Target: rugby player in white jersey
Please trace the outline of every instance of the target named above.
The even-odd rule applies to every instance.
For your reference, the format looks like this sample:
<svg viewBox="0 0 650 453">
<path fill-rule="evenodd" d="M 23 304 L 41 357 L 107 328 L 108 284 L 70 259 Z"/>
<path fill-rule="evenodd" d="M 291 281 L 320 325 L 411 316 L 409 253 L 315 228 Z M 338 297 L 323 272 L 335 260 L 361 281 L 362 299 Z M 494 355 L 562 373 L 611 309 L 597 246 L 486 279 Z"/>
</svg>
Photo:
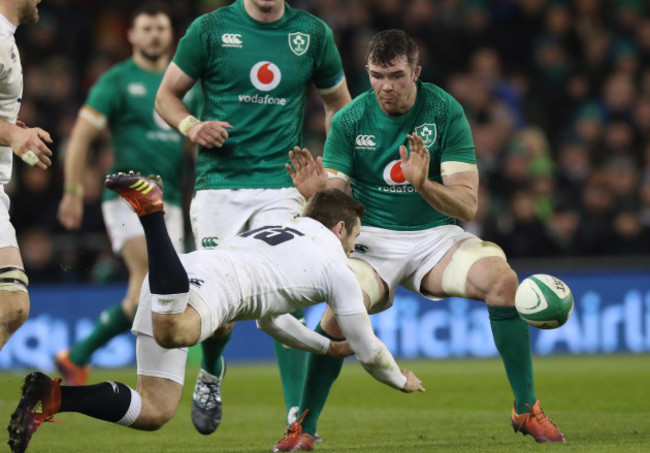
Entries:
<svg viewBox="0 0 650 453">
<path fill-rule="evenodd" d="M 16 233 L 10 221 L 9 214 L 10 200 L 3 187 L 11 180 L 13 152 L 29 165 L 35 165 L 45 170 L 51 165 L 50 157 L 52 153 L 45 143 L 52 143 L 49 133 L 39 128 L 29 128 L 17 119 L 22 100 L 23 80 L 21 61 L 14 37 L 18 25 L 37 22 L 39 18 L 37 6 L 40 0 L 0 0 L 0 348 L 7 342 L 9 338 L 25 321 L 29 312 L 28 279 L 24 271 L 23 264 L 16 238 Z"/>
<path fill-rule="evenodd" d="M 106 185 L 127 200 L 139 217 L 146 235 L 150 274 L 143 284 L 140 302 L 133 327 L 137 337 L 137 390 L 112 381 L 90 386 L 62 386 L 42 373 L 34 372 L 26 377 L 21 400 L 11 419 L 9 444 L 13 452 L 24 452 L 37 426 L 59 412 L 78 412 L 96 418 L 143 430 L 157 430 L 173 416 L 182 394 L 188 347 L 206 339 L 225 323 L 256 318 L 258 327 L 286 345 L 316 354 L 340 358 L 354 353 L 366 371 L 379 381 L 405 392 L 424 391 L 421 381 L 410 371 L 400 370 L 387 348 L 374 334 L 366 309 L 368 302 L 347 262 L 360 228 L 364 207 L 340 190 L 330 189 L 315 194 L 305 208 L 302 217 L 283 225 L 264 226 L 224 241 L 215 249 L 177 255 L 167 232 L 163 216 L 162 185 L 159 180 L 123 173 L 107 177 Z M 348 342 L 335 342 L 309 329 L 288 313 L 325 300 L 334 314 Z"/>
</svg>

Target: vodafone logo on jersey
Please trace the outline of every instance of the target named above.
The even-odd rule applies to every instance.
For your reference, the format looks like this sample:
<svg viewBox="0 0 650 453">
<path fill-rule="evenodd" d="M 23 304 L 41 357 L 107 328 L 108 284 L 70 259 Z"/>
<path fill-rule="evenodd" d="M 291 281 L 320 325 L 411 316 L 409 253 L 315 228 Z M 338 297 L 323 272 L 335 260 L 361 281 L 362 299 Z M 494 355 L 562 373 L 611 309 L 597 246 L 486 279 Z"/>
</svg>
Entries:
<svg viewBox="0 0 650 453">
<path fill-rule="evenodd" d="M 281 72 L 277 65 L 268 61 L 262 61 L 255 64 L 250 71 L 250 78 L 251 82 L 255 88 L 261 91 L 269 91 L 277 87 L 281 80 Z"/>
<path fill-rule="evenodd" d="M 383 177 L 386 184 L 393 186 L 408 185 L 409 183 L 404 176 L 401 166 L 401 160 L 395 160 L 386 165 L 383 172 Z"/>
</svg>

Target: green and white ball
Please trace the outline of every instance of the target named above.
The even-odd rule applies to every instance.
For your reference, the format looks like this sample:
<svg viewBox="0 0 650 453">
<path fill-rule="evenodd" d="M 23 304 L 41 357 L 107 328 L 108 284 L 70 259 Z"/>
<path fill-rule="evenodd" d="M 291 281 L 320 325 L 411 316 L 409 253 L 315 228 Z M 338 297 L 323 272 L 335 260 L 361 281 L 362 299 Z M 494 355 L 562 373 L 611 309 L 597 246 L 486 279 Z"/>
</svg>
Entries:
<svg viewBox="0 0 650 453">
<path fill-rule="evenodd" d="M 535 327 L 545 329 L 552 329 L 563 325 L 570 317 L 574 307 L 574 300 L 570 289 L 567 284 L 555 277 L 547 274 L 534 274 L 524 279 L 520 284 L 515 296 L 515 306 L 521 318 L 529 324 Z"/>
</svg>

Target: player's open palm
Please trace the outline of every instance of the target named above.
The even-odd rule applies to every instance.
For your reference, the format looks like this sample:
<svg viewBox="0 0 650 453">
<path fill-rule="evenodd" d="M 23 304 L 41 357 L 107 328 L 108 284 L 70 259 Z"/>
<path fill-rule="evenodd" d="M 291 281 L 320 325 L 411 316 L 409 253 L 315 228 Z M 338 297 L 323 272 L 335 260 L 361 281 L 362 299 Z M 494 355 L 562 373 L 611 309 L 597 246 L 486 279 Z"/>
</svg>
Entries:
<svg viewBox="0 0 650 453">
<path fill-rule="evenodd" d="M 60 202 L 57 216 L 60 223 L 68 230 L 75 230 L 80 228 L 83 215 L 83 198 L 84 197 L 72 194 L 65 194 Z"/>
<path fill-rule="evenodd" d="M 296 147 L 291 151 L 289 151 L 289 157 L 291 164 L 285 164 L 285 167 L 298 191 L 307 199 L 320 190 L 327 188 L 328 180 L 327 173 L 323 166 L 322 158 L 320 156 L 315 160 L 308 149 L 304 148 Z"/>
<path fill-rule="evenodd" d="M 402 389 L 403 392 L 409 393 L 417 391 L 421 392 L 425 392 L 427 390 L 422 386 L 422 382 L 412 371 L 403 369 L 402 368 L 401 372 L 407 379 L 406 383 Z"/>
<path fill-rule="evenodd" d="M 410 155 L 405 145 L 401 145 L 399 149 L 401 161 L 401 167 L 404 177 L 408 181 L 418 190 L 428 178 L 430 158 L 429 152 L 425 146 L 422 138 L 417 135 L 408 134 L 407 138 L 409 142 Z"/>
<path fill-rule="evenodd" d="M 205 121 L 196 124 L 189 129 L 188 136 L 193 143 L 196 143 L 206 148 L 222 147 L 229 135 L 227 130 L 233 127 L 230 123 L 223 121 Z"/>
</svg>

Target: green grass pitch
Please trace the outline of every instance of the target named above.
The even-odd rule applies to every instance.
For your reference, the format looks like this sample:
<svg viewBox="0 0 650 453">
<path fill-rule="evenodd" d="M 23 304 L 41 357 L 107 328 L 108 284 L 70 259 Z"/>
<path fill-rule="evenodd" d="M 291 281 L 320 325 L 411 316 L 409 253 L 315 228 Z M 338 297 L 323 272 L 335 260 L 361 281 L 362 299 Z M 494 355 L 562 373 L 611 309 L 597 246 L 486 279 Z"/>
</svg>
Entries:
<svg viewBox="0 0 650 453">
<path fill-rule="evenodd" d="M 546 411 L 564 432 L 568 442 L 564 445 L 537 445 L 531 437 L 513 433 L 509 420 L 512 398 L 500 360 L 401 361 L 402 366 L 412 369 L 422 379 L 427 390 L 425 394 L 403 394 L 380 384 L 367 375 L 354 360 L 347 361 L 320 421 L 319 432 L 325 442 L 316 445 L 315 451 L 328 452 L 520 452 L 532 451 L 593 452 L 650 452 L 650 355 L 635 356 L 557 357 L 535 358 L 537 393 Z M 46 423 L 35 434 L 27 452 L 102 453 L 181 452 L 266 452 L 283 434 L 283 405 L 277 368 L 273 363 L 253 364 L 230 363 L 223 388 L 224 420 L 215 434 L 206 437 L 195 432 L 189 414 L 192 387 L 198 369 L 190 369 L 187 374 L 185 392 L 175 417 L 158 432 L 140 432 L 70 413 L 58 414 L 62 424 Z M 0 375 L 0 415 L 6 424 L 17 403 L 23 376 L 4 373 Z M 93 370 L 91 381 L 118 380 L 135 386 L 135 370 Z M 7 434 L 5 430 L 1 440 L 6 442 Z"/>
</svg>

